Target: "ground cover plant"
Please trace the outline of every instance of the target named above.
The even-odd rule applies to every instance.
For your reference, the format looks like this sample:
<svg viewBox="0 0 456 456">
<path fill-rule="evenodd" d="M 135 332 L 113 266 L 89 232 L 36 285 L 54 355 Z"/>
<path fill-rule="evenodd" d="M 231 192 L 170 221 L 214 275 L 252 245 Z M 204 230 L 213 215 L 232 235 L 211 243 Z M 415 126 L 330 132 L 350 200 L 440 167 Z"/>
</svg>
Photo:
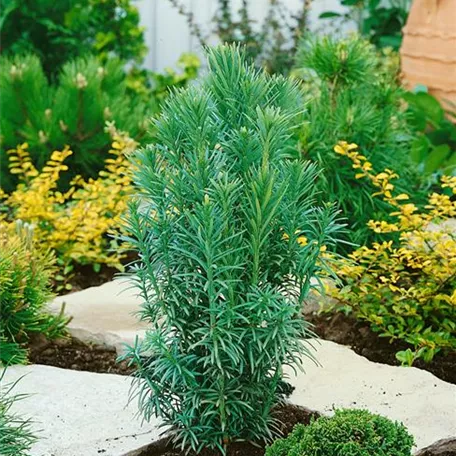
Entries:
<svg viewBox="0 0 456 456">
<path fill-rule="evenodd" d="M 401 90 L 396 80 L 396 74 L 383 72 L 383 61 L 369 43 L 356 36 L 343 40 L 338 40 L 330 37 L 310 38 L 303 41 L 296 65 L 307 73 L 306 88 L 310 94 L 306 109 L 306 116 L 301 139 L 303 156 L 316 162 L 323 168 L 322 178 L 318 182 L 321 197 L 337 203 L 347 219 L 350 229 L 347 240 L 355 244 L 363 245 L 375 238 L 375 234 L 366 226 L 369 220 L 389 213 L 391 209 L 386 202 L 372 197 L 369 186 L 354 178 L 350 164 L 344 164 L 333 151 L 333 147 L 341 137 L 359 145 L 375 169 L 391 168 L 397 170 L 401 177 L 397 184 L 401 188 L 418 189 L 420 182 L 410 156 L 410 133 L 405 112 L 401 105 Z"/>
<path fill-rule="evenodd" d="M 372 414 L 366 410 L 339 409 L 335 411 L 335 415 L 331 417 L 320 417 L 308 426 L 297 425 L 289 436 L 284 439 L 277 440 L 273 445 L 266 450 L 266 456 L 385 456 L 411 456 L 411 452 L 414 441 L 412 436 L 408 432 L 404 425 L 379 415 Z"/>
<path fill-rule="evenodd" d="M 338 266 L 338 272 L 345 285 L 335 296 L 339 300 L 342 310 L 351 312 L 358 318 L 369 323 L 372 329 L 382 337 L 406 342 L 411 348 L 397 352 L 396 356 L 403 364 L 412 365 L 417 358 L 429 361 L 439 352 L 450 352 L 456 350 L 456 238 L 453 219 L 456 215 L 456 177 L 442 176 L 441 181 L 441 191 L 430 194 L 426 205 L 421 210 L 407 193 L 398 193 L 393 182 L 398 175 L 389 169 L 377 174 L 365 156 L 360 153 L 356 145 L 344 142 L 336 146 L 336 152 L 351 163 L 357 178 L 370 181 L 378 197 L 385 199 L 393 209 L 391 214 L 392 220 L 370 220 L 369 228 L 382 235 L 382 240 L 369 246 L 363 246 L 349 255 L 349 260 Z"/>
<path fill-rule="evenodd" d="M 0 365 L 5 365 L 17 363 L 26 363 L 28 356 L 27 344 L 32 333 L 39 333 L 51 339 L 63 335 L 67 320 L 63 315 L 51 315 L 47 313 L 45 307 L 52 295 L 50 287 L 50 280 L 55 271 L 53 264 L 54 259 L 49 251 L 37 249 L 33 241 L 33 229 L 28 225 L 18 221 L 15 232 L 0 224 Z"/>
<path fill-rule="evenodd" d="M 5 368 L 0 376 L 0 455 L 5 456 L 27 456 L 32 445 L 37 437 L 32 433 L 30 421 L 26 420 L 19 416 L 11 412 L 11 408 L 16 401 L 22 400 L 26 397 L 22 394 L 13 394 L 13 390 L 17 382 L 10 385 L 5 384 L 4 379 L 6 370 Z"/>
<path fill-rule="evenodd" d="M 157 122 L 157 142 L 139 151 L 134 158 L 137 199 L 132 201 L 128 216 L 126 241 L 138 252 L 139 261 L 132 264 L 130 271 L 142 298 L 141 318 L 151 325 L 146 337 L 131 347 L 125 356 L 136 369 L 135 396 L 145 419 L 157 415 L 168 425 L 175 444 L 187 449 L 215 448 L 224 453 L 230 443 L 243 440 L 266 441 L 271 439 L 276 429 L 271 410 L 281 399 L 285 390 L 283 366 L 300 367 L 303 357 L 313 357 L 307 341 L 309 332 L 301 313 L 302 304 L 311 287 L 311 278 L 319 276 L 325 267 L 324 259 L 317 264 L 321 251 L 333 249 L 340 227 L 333 205 L 313 206 L 317 166 L 303 161 L 295 147 L 297 129 L 301 123 L 302 105 L 300 90 L 296 84 L 281 77 L 270 77 L 246 64 L 238 47 L 228 46 L 208 50 L 209 73 L 199 86 L 179 92 L 165 103 L 163 113 Z"/>
<path fill-rule="evenodd" d="M 75 266 L 87 265 L 92 266 L 97 273 L 102 264 L 120 269 L 123 252 L 114 238 L 109 237 L 119 233 L 122 217 L 127 207 L 126 198 L 131 191 L 131 179 L 128 171 L 131 166 L 127 157 L 139 145 L 127 135 L 111 126 L 108 133 L 112 138 L 110 157 L 106 159 L 104 168 L 95 179 L 83 179 L 80 175 L 71 180 L 69 190 L 60 192 L 59 182 L 68 169 L 67 161 L 73 152 L 68 146 L 60 151 L 53 151 L 44 168 L 40 172 L 33 164 L 28 144 L 22 144 L 9 151 L 10 171 L 20 180 L 15 190 L 8 194 L 0 192 L 0 222 L 10 226 L 18 219 L 33 225 L 36 238 L 40 240 L 40 245 L 54 253 L 57 262 L 58 274 L 53 275 L 53 283 L 56 291 L 71 290 L 72 280 Z"/>
</svg>

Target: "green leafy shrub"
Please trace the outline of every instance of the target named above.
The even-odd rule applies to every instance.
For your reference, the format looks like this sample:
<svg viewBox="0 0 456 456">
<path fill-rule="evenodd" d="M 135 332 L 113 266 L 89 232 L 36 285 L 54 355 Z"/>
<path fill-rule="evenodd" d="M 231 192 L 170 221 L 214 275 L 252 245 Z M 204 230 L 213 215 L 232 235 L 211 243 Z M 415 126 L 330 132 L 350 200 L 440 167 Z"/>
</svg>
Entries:
<svg viewBox="0 0 456 456">
<path fill-rule="evenodd" d="M 404 343 L 411 348 L 396 352 L 396 358 L 406 365 L 412 365 L 417 358 L 429 362 L 439 352 L 451 352 L 456 350 L 456 236 L 452 218 L 456 217 L 456 177 L 442 176 L 440 191 L 429 195 L 424 209 L 419 209 L 407 193 L 398 193 L 392 181 L 398 177 L 392 170 L 386 170 L 377 174 L 365 157 L 358 152 L 356 145 L 342 142 L 335 147 L 337 153 L 348 158 L 356 172 L 357 178 L 365 178 L 371 185 L 371 191 L 376 190 L 375 195 L 387 201 L 392 208 L 390 220 L 371 220 L 367 226 L 381 236 L 381 242 L 376 242 L 369 246 L 363 246 L 351 253 L 348 258 L 341 258 L 337 266 L 338 275 L 344 286 L 331 293 L 338 303 L 335 308 L 345 313 L 350 312 L 358 319 L 368 323 L 373 331 L 390 340 Z"/>
<path fill-rule="evenodd" d="M 138 10 L 130 0 L 61 0 L 57 2 L 48 0 L 33 1 L 27 0 L 4 0 L 2 4 L 0 27 L 2 46 L 2 53 L 15 54 L 33 53 L 38 55 L 43 65 L 45 74 L 52 78 L 58 75 L 64 64 L 70 60 L 88 54 L 93 54 L 104 60 L 111 56 L 115 56 L 123 60 L 141 62 L 146 52 L 143 30 L 139 25 L 140 19 Z"/>
<path fill-rule="evenodd" d="M 342 409 L 335 411 L 334 417 L 320 417 L 308 426 L 297 425 L 293 431 L 287 438 L 278 440 L 266 450 L 266 456 L 411 456 L 411 452 L 414 441 L 403 424 L 393 422 L 387 418 L 371 413 L 366 410 L 358 410 Z"/>
<path fill-rule="evenodd" d="M 419 182 L 409 154 L 409 133 L 405 115 L 401 107 L 401 91 L 395 79 L 397 75 L 378 74 L 382 64 L 374 48 L 364 40 L 355 36 L 341 41 L 328 37 L 309 39 L 303 42 L 298 60 L 300 67 L 306 70 L 313 91 L 307 105 L 306 121 L 302 133 L 302 152 L 305 157 L 318 163 L 323 169 L 322 177 L 318 183 L 322 197 L 338 203 L 351 229 L 348 238 L 350 242 L 363 245 L 375 238 L 367 226 L 368 221 L 388 212 L 388 205 L 372 197 L 370 188 L 355 178 L 349 163 L 344 166 L 332 149 L 342 137 L 361 146 L 363 152 L 376 169 L 392 168 L 401 175 L 400 185 L 409 189 L 416 188 Z"/>
<path fill-rule="evenodd" d="M 402 42 L 402 30 L 406 23 L 408 16 L 411 3 L 411 0 L 390 0 L 386 1 L 376 0 L 340 0 L 340 4 L 346 8 L 346 11 L 342 13 L 332 11 L 328 11 L 321 14 L 320 18 L 339 22 L 340 24 L 353 22 L 356 24 L 358 32 L 377 47 L 390 47 L 398 51 Z"/>
<path fill-rule="evenodd" d="M 13 189 L 13 181 L 7 170 L 6 150 L 16 148 L 17 144 L 27 143 L 33 152 L 32 161 L 41 170 L 49 158 L 49 150 L 60 150 L 70 144 L 74 153 L 68 161 L 69 169 L 68 180 L 78 174 L 88 177 L 95 177 L 104 165 L 104 160 L 108 158 L 111 140 L 105 124 L 109 122 L 135 139 L 145 138 L 147 129 L 147 117 L 158 111 L 158 105 L 154 98 L 147 104 L 127 95 L 127 85 L 122 61 L 115 59 L 109 60 L 104 66 L 94 57 L 77 59 L 64 65 L 57 87 L 48 83 L 37 57 L 29 55 L 10 58 L 1 57 L 0 84 L 1 97 L 0 104 L 2 115 L 0 120 L 2 157 L 2 187 L 7 190 Z"/>
<path fill-rule="evenodd" d="M 28 456 L 32 444 L 36 441 L 36 437 L 32 433 L 30 421 L 26 420 L 15 414 L 11 413 L 11 408 L 16 401 L 26 398 L 23 394 L 11 394 L 18 381 L 10 385 L 4 384 L 4 378 L 6 371 L 5 368 L 0 376 L 0 455 L 5 456 Z"/>
<path fill-rule="evenodd" d="M 146 419 L 156 414 L 169 424 L 175 443 L 199 451 L 204 447 L 218 448 L 222 453 L 228 443 L 239 440 L 267 440 L 273 435 L 274 423 L 271 411 L 281 397 L 284 365 L 299 366 L 302 356 L 312 356 L 306 344 L 307 326 L 301 316 L 301 305 L 311 286 L 311 278 L 319 275 L 324 263 L 316 264 L 322 250 L 333 248 L 339 227 L 334 209 L 329 205 L 319 208 L 312 207 L 317 171 L 316 165 L 301 161 L 293 134 L 301 121 L 302 100 L 297 85 L 281 77 L 270 77 L 246 65 L 237 47 L 220 47 L 208 52 L 209 74 L 200 86 L 181 91 L 167 101 L 157 125 L 157 142 L 137 153 L 135 178 L 139 199 L 131 204 L 127 228 L 131 235 L 125 239 L 139 254 L 140 260 L 132 266 L 132 273 L 144 302 L 141 313 L 143 320 L 150 322 L 151 328 L 144 340 L 131 347 L 125 358 L 136 365 L 139 405 Z"/>
<path fill-rule="evenodd" d="M 50 289 L 50 279 L 54 272 L 53 265 L 53 258 L 46 252 L 42 252 L 35 247 L 32 240 L 33 232 L 30 226 L 17 222 L 18 234 L 6 231 L 4 225 L 0 226 L 0 364 L 6 365 L 17 363 L 25 363 L 27 359 L 27 343 L 32 333 L 40 333 L 50 338 L 61 336 L 68 321 L 62 314 L 54 316 L 46 313 L 45 306 L 52 296 Z"/>
<path fill-rule="evenodd" d="M 455 123 L 456 117 L 456 109 L 446 111 L 437 99 L 428 93 L 424 87 L 418 87 L 415 92 L 406 92 L 403 96 L 408 105 L 408 111 L 410 115 L 409 121 L 413 129 L 416 133 L 411 146 L 411 154 L 413 159 L 417 164 L 421 173 L 431 177 L 437 174 L 454 174 L 456 171 L 456 127 Z"/>
</svg>

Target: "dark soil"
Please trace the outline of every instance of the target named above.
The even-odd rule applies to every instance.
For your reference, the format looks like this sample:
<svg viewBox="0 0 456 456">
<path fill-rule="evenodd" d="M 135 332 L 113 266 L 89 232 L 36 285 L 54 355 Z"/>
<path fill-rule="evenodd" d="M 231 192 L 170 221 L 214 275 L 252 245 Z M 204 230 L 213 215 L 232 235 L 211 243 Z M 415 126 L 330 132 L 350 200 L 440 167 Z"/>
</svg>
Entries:
<svg viewBox="0 0 456 456">
<path fill-rule="evenodd" d="M 73 271 L 74 275 L 70 280 L 70 284 L 72 285 L 72 289 L 66 292 L 60 294 L 65 294 L 80 291 L 87 288 L 99 286 L 107 282 L 112 281 L 115 275 L 119 273 L 118 269 L 102 265 L 99 272 L 95 272 L 92 265 L 87 265 L 85 266 L 79 265 Z"/>
<path fill-rule="evenodd" d="M 128 366 L 126 362 L 116 363 L 117 354 L 115 349 L 99 345 L 86 344 L 70 337 L 60 339 L 53 341 L 49 341 L 42 337 L 34 337 L 30 344 L 30 362 L 34 364 L 39 364 L 81 371 L 87 371 L 99 373 L 108 373 L 124 375 L 129 375 L 134 370 Z"/>
<path fill-rule="evenodd" d="M 32 340 L 31 345 L 30 362 L 64 368 L 102 373 L 114 373 L 124 375 L 130 374 L 134 369 L 128 368 L 125 362 L 116 363 L 117 354 L 114 348 L 91 344 L 86 344 L 71 338 L 67 338 L 51 341 L 35 336 Z M 409 348 L 403 343 L 391 343 L 370 330 L 369 326 L 341 313 L 336 314 L 306 315 L 306 319 L 314 325 L 314 330 L 319 337 L 349 346 L 357 353 L 372 361 L 392 365 L 401 365 L 395 357 L 395 352 Z M 456 384 L 456 352 L 447 354 L 437 354 L 429 364 L 419 360 L 414 364 L 415 367 L 429 371 L 437 377 L 452 384 Z"/>
<path fill-rule="evenodd" d="M 112 281 L 115 276 L 120 273 L 119 269 L 100 264 L 100 270 L 96 273 L 92 265 L 77 265 L 76 263 L 72 272 L 72 276 L 69 281 L 72 287 L 71 290 L 60 292 L 60 294 L 66 294 L 79 291 L 88 288 L 102 285 L 107 282 Z M 121 262 L 122 265 L 125 266 L 138 258 L 136 252 L 127 252 Z"/>
<path fill-rule="evenodd" d="M 280 433 L 285 436 L 291 432 L 296 424 L 300 423 L 308 425 L 312 418 L 318 418 L 319 414 L 306 408 L 290 405 L 286 405 L 279 408 L 275 411 L 275 417 L 281 422 Z M 138 456 L 196 456 L 193 452 L 187 453 L 174 449 L 167 439 L 163 439 L 151 445 L 138 454 Z M 241 443 L 235 443 L 228 446 L 227 452 L 227 456 L 263 456 L 265 452 L 265 445 L 254 445 L 250 443 L 245 442 Z M 220 452 L 204 450 L 197 456 L 220 456 Z"/>
<path fill-rule="evenodd" d="M 399 342 L 390 343 L 387 338 L 382 338 L 372 331 L 367 324 L 358 321 L 353 318 L 340 313 L 334 313 L 336 314 L 306 315 L 306 319 L 314 325 L 313 329 L 320 338 L 333 341 L 337 343 L 350 346 L 354 351 L 372 361 L 392 365 L 400 365 L 400 363 L 395 357 L 396 352 L 410 348 L 407 344 Z M 456 384 L 456 352 L 445 354 L 438 353 L 431 362 L 427 363 L 421 360 L 415 362 L 413 366 L 428 371 L 437 377 L 445 381 Z"/>
</svg>

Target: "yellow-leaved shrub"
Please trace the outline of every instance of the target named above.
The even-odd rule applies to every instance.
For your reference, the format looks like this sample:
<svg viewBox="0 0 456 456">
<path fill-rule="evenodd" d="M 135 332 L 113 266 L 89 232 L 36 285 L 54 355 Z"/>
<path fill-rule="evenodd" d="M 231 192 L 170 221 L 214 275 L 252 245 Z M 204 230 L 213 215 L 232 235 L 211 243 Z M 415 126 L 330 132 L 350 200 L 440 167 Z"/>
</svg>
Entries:
<svg viewBox="0 0 456 456">
<path fill-rule="evenodd" d="M 36 239 L 40 246 L 55 252 L 60 268 L 60 274 L 57 280 L 64 281 L 67 289 L 71 287 L 64 277 L 70 275 L 74 264 L 86 265 L 91 264 L 97 271 L 102 264 L 114 267 L 121 268 L 122 253 L 112 235 L 119 233 L 120 221 L 127 204 L 127 196 L 131 191 L 131 181 L 128 170 L 130 166 L 128 155 L 137 147 L 137 143 L 126 134 L 118 131 L 111 125 L 109 129 L 113 140 L 110 152 L 111 156 L 105 162 L 105 167 L 96 179 L 85 180 L 78 175 L 73 179 L 67 191 L 59 191 L 59 178 L 68 168 L 64 161 L 73 153 L 69 147 L 53 152 L 46 164 L 40 171 L 33 165 L 27 144 L 22 144 L 9 151 L 10 172 L 18 176 L 20 182 L 11 194 L 0 193 L 2 213 L 0 223 L 12 226 L 17 219 L 33 225 Z"/>
<path fill-rule="evenodd" d="M 335 152 L 351 160 L 358 179 L 367 178 L 377 190 L 374 194 L 382 198 L 394 207 L 390 220 L 370 221 L 368 225 L 375 232 L 384 234 L 385 240 L 372 245 L 360 247 L 338 266 L 338 271 L 344 286 L 333 294 L 344 308 L 354 313 L 357 318 L 369 323 L 373 331 L 393 341 L 403 341 L 411 347 L 397 353 L 396 357 L 404 364 L 411 365 L 418 357 L 429 362 L 438 351 L 451 351 L 456 349 L 456 235 L 455 231 L 456 203 L 456 177 L 442 176 L 441 181 L 441 192 L 429 194 L 427 205 L 420 209 L 411 201 L 409 195 L 395 192 L 395 185 L 391 182 L 399 176 L 389 169 L 377 174 L 364 155 L 359 153 L 357 145 L 341 142 L 335 146 Z"/>
</svg>

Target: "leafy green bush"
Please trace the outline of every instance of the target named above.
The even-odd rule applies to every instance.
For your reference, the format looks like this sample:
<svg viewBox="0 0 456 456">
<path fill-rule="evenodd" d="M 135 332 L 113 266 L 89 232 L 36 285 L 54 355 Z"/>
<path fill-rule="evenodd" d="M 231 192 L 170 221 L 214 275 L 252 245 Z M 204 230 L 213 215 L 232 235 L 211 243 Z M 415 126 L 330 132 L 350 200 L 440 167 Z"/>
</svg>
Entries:
<svg viewBox="0 0 456 456">
<path fill-rule="evenodd" d="M 70 60 L 86 54 L 93 54 L 105 60 L 110 56 L 115 56 L 123 60 L 130 60 L 141 62 L 146 52 L 143 30 L 139 25 L 140 19 L 138 10 L 130 0 L 62 0 L 57 1 L 45 0 L 36 1 L 24 0 L 3 0 L 0 19 L 1 45 L 2 51 L 11 54 L 33 53 L 38 55 L 43 65 L 45 74 L 52 77 L 57 76 L 65 63 Z"/>
<path fill-rule="evenodd" d="M 37 57 L 29 55 L 10 58 L 1 57 L 0 84 L 1 97 L 0 108 L 2 115 L 0 120 L 2 157 L 2 187 L 7 190 L 13 189 L 13 182 L 7 171 L 6 150 L 16 148 L 17 144 L 28 143 L 33 153 L 32 160 L 40 170 L 49 158 L 49 150 L 60 150 L 70 144 L 74 153 L 69 160 L 69 179 L 77 174 L 94 178 L 104 165 L 104 161 L 108 156 L 111 141 L 109 132 L 105 127 L 106 122 L 113 123 L 118 129 L 129 132 L 130 136 L 136 139 L 145 138 L 147 129 L 146 118 L 159 110 L 155 99 L 151 99 L 148 105 L 127 94 L 127 85 L 122 61 L 115 59 L 110 60 L 102 66 L 95 57 L 77 59 L 65 64 L 59 78 L 59 84 L 55 86 L 48 83 Z"/>
<path fill-rule="evenodd" d="M 411 146 L 411 154 L 413 159 L 419 167 L 420 172 L 431 177 L 437 174 L 454 174 L 456 171 L 456 126 L 454 122 L 456 121 L 456 109 L 446 111 L 436 98 L 429 94 L 424 87 L 418 87 L 416 91 L 404 93 L 403 97 L 408 104 L 408 111 L 410 115 L 410 123 L 416 134 Z"/>
<path fill-rule="evenodd" d="M 278 440 L 266 450 L 266 456 L 411 456 L 411 451 L 413 444 L 413 438 L 408 432 L 404 425 L 390 420 L 379 415 L 372 414 L 366 410 L 336 410 L 334 417 L 321 417 L 308 426 L 297 425 L 293 431 L 287 438 Z"/>
<path fill-rule="evenodd" d="M 355 178 L 349 163 L 344 166 L 332 149 L 340 139 L 358 144 L 376 169 L 392 168 L 401 175 L 400 185 L 409 189 L 416 188 L 418 181 L 409 153 L 409 133 L 405 115 L 401 107 L 401 91 L 395 80 L 396 75 L 379 74 L 382 63 L 374 48 L 367 42 L 355 36 L 341 41 L 328 37 L 309 39 L 303 42 L 298 60 L 300 67 L 306 70 L 312 93 L 307 105 L 307 115 L 302 135 L 302 150 L 304 157 L 317 162 L 323 169 L 322 177 L 318 183 L 322 198 L 327 198 L 339 204 L 343 214 L 347 218 L 351 229 L 347 240 L 362 245 L 367 243 L 374 237 L 366 222 L 388 212 L 388 205 L 372 197 L 370 188 Z"/>
<path fill-rule="evenodd" d="M 311 286 L 311 278 L 319 275 L 325 262 L 316 264 L 322 251 L 335 245 L 334 237 L 339 228 L 334 209 L 329 205 L 319 208 L 312 207 L 317 166 L 301 160 L 293 136 L 301 121 L 302 102 L 298 86 L 282 77 L 270 77 L 246 65 L 237 47 L 221 47 L 208 51 L 209 74 L 200 86 L 181 91 L 166 102 L 163 113 L 157 124 L 157 142 L 138 153 L 135 177 L 139 199 L 131 204 L 127 228 L 131 235 L 125 239 L 139 254 L 140 261 L 132 266 L 132 273 L 144 302 L 141 313 L 143 320 L 150 322 L 151 328 L 144 340 L 131 348 L 125 357 L 137 366 L 138 403 L 146 419 L 155 414 L 170 426 L 175 442 L 198 451 L 205 447 L 217 448 L 223 452 L 228 443 L 238 440 L 263 440 L 271 438 L 274 422 L 270 412 L 280 399 L 283 388 L 283 365 L 300 365 L 302 356 L 312 356 L 305 340 L 308 330 L 301 316 L 301 305 Z"/>
<path fill-rule="evenodd" d="M 345 258 L 340 258 L 336 267 L 343 285 L 340 290 L 331 291 L 336 303 L 335 308 L 345 313 L 351 312 L 355 318 L 369 323 L 372 330 L 391 341 L 405 342 L 409 348 L 396 353 L 396 358 L 406 365 L 411 365 L 419 358 L 429 363 L 438 352 L 448 353 L 456 350 L 456 324 L 455 320 L 456 298 L 456 239 L 454 226 L 451 219 L 456 217 L 456 177 L 442 176 L 440 190 L 429 195 L 424 209 L 420 210 L 407 193 L 398 193 L 392 181 L 398 177 L 392 170 L 385 170 L 377 174 L 365 157 L 358 152 L 356 145 L 342 142 L 335 147 L 337 153 L 348 158 L 355 169 L 358 178 L 366 178 L 375 194 L 387 201 L 392 208 L 390 220 L 371 220 L 367 226 L 381 236 L 381 241 L 369 246 L 362 246 Z"/>
<path fill-rule="evenodd" d="M 5 456 L 25 456 L 29 455 L 29 451 L 33 443 L 36 439 L 31 430 L 30 421 L 26 420 L 15 414 L 11 413 L 11 408 L 16 401 L 24 399 L 24 395 L 15 394 L 11 394 L 18 381 L 10 385 L 4 384 L 4 378 L 6 371 L 5 368 L 0 376 L 0 455 Z"/>
<path fill-rule="evenodd" d="M 38 250 L 33 244 L 31 227 L 17 222 L 18 235 L 5 230 L 4 226 L 0 224 L 0 364 L 6 365 L 17 363 L 25 363 L 27 359 L 27 343 L 32 333 L 40 333 L 50 338 L 61 336 L 68 320 L 62 314 L 54 316 L 45 313 L 45 305 L 52 296 L 50 289 L 50 279 L 54 271 L 52 266 L 53 260 L 51 256 Z"/>
<path fill-rule="evenodd" d="M 386 1 L 376 0 L 340 0 L 340 4 L 346 8 L 346 11 L 342 13 L 332 11 L 328 11 L 321 14 L 320 18 L 333 20 L 342 24 L 345 22 L 355 22 L 358 32 L 377 47 L 390 47 L 398 51 L 402 42 L 402 30 L 406 23 L 408 16 L 411 3 L 411 0 L 390 0 Z"/>
</svg>

